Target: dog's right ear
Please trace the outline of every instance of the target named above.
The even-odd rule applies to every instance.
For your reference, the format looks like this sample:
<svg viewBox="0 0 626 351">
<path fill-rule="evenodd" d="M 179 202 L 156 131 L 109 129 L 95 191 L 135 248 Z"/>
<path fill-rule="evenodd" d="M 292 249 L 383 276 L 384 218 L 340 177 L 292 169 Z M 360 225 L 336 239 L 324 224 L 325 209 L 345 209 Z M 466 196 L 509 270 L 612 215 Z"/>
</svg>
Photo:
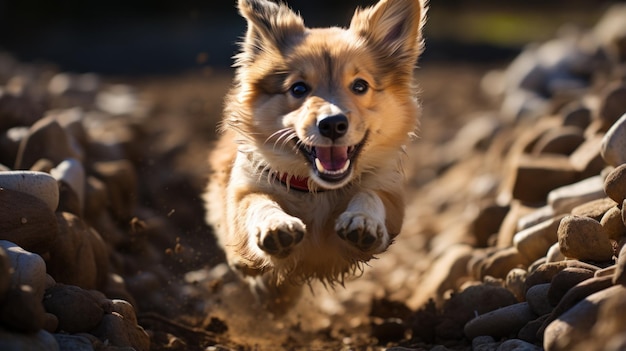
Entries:
<svg viewBox="0 0 626 351">
<path fill-rule="evenodd" d="M 238 7 L 241 14 L 248 22 L 248 27 L 246 36 L 243 46 L 244 53 L 252 57 L 263 51 L 281 51 L 281 49 L 287 47 L 290 39 L 295 38 L 302 35 L 305 30 L 305 25 L 301 17 L 295 13 L 284 4 L 279 4 L 266 0 L 238 0 Z"/>
</svg>

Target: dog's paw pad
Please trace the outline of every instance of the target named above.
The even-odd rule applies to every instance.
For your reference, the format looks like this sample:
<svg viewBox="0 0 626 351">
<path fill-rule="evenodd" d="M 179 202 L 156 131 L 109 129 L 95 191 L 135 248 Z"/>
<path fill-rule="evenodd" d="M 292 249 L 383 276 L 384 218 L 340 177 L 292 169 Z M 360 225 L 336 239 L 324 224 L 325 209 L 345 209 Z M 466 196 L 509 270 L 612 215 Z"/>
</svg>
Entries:
<svg viewBox="0 0 626 351">
<path fill-rule="evenodd" d="M 370 251 L 385 245 L 387 234 L 384 223 L 375 220 L 366 215 L 358 214 L 344 213 L 338 220 L 335 228 L 339 237 L 353 245 L 362 251 Z"/>
<path fill-rule="evenodd" d="M 279 257 L 284 257 L 288 255 L 293 247 L 302 241 L 305 232 L 303 224 L 297 220 L 292 223 L 286 223 L 270 226 L 269 228 L 261 229 L 258 238 L 258 246 L 267 253 Z"/>
<path fill-rule="evenodd" d="M 370 249 L 376 241 L 377 239 L 376 237 L 368 232 L 366 232 L 359 230 L 352 230 L 345 235 L 344 239 L 350 242 L 357 247 L 364 251 L 366 251 Z"/>
</svg>

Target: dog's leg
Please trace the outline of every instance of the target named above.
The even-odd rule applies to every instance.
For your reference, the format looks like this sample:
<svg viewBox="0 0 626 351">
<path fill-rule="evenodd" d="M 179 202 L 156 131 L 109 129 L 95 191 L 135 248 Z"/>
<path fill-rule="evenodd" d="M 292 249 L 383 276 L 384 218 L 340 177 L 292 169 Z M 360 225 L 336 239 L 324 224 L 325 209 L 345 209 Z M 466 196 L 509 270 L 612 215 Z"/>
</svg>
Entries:
<svg viewBox="0 0 626 351">
<path fill-rule="evenodd" d="M 336 223 L 335 230 L 340 237 L 364 252 L 379 253 L 387 249 L 390 243 L 391 239 L 385 224 L 386 218 L 385 206 L 383 202 L 376 192 L 372 191 L 363 191 L 358 193 L 351 199 L 345 212 L 340 215 Z"/>
<path fill-rule="evenodd" d="M 273 256 L 281 258 L 288 256 L 292 248 L 302 240 L 306 231 L 305 224 L 298 218 L 291 216 L 284 212 L 280 205 L 264 194 L 254 193 L 246 196 L 241 200 L 238 207 L 245 220 L 244 228 L 248 236 L 248 245 L 254 245 L 266 253 Z"/>
</svg>

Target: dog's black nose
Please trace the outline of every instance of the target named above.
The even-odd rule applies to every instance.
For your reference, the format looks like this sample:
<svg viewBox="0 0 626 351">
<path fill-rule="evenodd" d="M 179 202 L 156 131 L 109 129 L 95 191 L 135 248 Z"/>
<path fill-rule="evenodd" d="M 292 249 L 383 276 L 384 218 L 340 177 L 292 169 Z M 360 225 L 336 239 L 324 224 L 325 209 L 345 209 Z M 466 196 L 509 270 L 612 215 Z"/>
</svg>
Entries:
<svg viewBox="0 0 626 351">
<path fill-rule="evenodd" d="M 329 138 L 334 141 L 347 133 L 349 124 L 346 116 L 342 114 L 336 114 L 338 115 L 329 116 L 322 119 L 318 122 L 318 128 L 321 135 Z"/>
</svg>

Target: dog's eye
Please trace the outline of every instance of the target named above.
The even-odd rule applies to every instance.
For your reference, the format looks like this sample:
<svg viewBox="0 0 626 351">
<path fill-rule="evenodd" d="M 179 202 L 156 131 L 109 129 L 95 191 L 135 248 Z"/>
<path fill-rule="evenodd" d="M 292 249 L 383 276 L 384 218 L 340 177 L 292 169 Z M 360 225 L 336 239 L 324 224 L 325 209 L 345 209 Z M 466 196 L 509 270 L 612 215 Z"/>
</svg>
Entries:
<svg viewBox="0 0 626 351">
<path fill-rule="evenodd" d="M 297 82 L 292 85 L 289 90 L 290 90 L 291 94 L 296 98 L 300 98 L 306 95 L 309 91 L 309 87 L 303 82 Z"/>
<path fill-rule="evenodd" d="M 351 88 L 352 92 L 358 95 L 360 95 L 364 94 L 368 91 L 369 87 L 368 83 L 365 80 L 361 79 L 356 79 L 352 84 Z"/>
</svg>

